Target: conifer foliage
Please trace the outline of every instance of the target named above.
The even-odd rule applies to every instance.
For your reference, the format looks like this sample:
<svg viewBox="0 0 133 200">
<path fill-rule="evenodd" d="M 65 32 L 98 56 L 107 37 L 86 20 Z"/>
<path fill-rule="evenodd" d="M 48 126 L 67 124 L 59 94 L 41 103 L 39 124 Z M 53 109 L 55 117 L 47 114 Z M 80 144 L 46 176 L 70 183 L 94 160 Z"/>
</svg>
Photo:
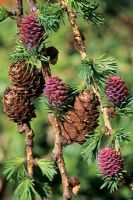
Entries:
<svg viewBox="0 0 133 200">
<path fill-rule="evenodd" d="M 10 17 L 17 21 L 18 31 L 17 45 L 14 51 L 10 56 L 11 65 L 9 69 L 9 77 L 11 80 L 11 86 L 5 90 L 3 98 L 3 110 L 8 117 L 17 124 L 19 133 L 25 133 L 25 138 L 26 158 L 10 158 L 5 164 L 5 175 L 7 179 L 16 182 L 16 189 L 15 193 L 18 200 L 32 200 L 36 198 L 43 199 L 52 199 L 51 190 L 47 183 L 42 180 L 52 181 L 57 172 L 57 167 L 61 177 L 63 188 L 62 200 L 71 200 L 75 194 L 77 196 L 80 188 L 80 182 L 77 177 L 72 176 L 70 179 L 66 169 L 63 154 L 63 147 L 75 143 L 83 144 L 81 155 L 88 165 L 92 164 L 95 160 L 98 161 L 100 176 L 104 182 L 102 188 L 107 186 L 111 192 L 118 188 L 118 184 L 123 180 L 128 173 L 124 166 L 124 160 L 121 154 L 121 144 L 130 140 L 123 129 L 113 129 L 110 120 L 109 110 L 110 100 L 116 113 L 132 114 L 130 107 L 132 99 L 124 82 L 117 74 L 117 65 L 115 61 L 112 57 L 102 57 L 97 59 L 89 58 L 85 48 L 84 41 L 77 25 L 76 21 L 80 16 L 88 23 L 99 26 L 104 22 L 98 11 L 98 5 L 88 0 L 60 0 L 53 3 L 46 2 L 38 5 L 35 0 L 29 0 L 28 3 L 29 8 L 28 12 L 23 12 L 27 7 L 23 9 L 23 0 L 18 0 L 16 6 L 16 11 L 12 13 L 0 5 L 0 22 Z M 52 33 L 60 31 L 60 26 L 64 23 L 69 19 L 73 32 L 77 49 L 81 56 L 81 63 L 79 63 L 79 74 L 83 87 L 81 88 L 67 85 L 58 77 L 51 74 L 50 64 L 56 64 L 58 60 L 58 50 L 53 46 L 47 46 L 48 33 Z M 44 91 L 43 103 L 49 111 L 48 117 L 54 133 L 55 143 L 51 158 L 35 158 L 33 153 L 34 147 L 33 139 L 34 135 L 30 122 L 34 118 L 36 117 L 35 112 L 34 99 L 40 96 Z M 104 120 L 104 128 L 99 123 L 99 117 Z M 104 106 L 103 97 L 106 98 L 106 106 Z M 40 173 L 46 179 L 39 179 Z"/>
</svg>

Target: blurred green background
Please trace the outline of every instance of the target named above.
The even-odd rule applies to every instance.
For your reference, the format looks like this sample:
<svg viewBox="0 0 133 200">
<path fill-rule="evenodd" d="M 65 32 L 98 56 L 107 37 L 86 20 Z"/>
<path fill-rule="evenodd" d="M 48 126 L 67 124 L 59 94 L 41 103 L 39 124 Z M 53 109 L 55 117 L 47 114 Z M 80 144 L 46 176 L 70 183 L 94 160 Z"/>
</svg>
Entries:
<svg viewBox="0 0 133 200">
<path fill-rule="evenodd" d="M 100 11 L 105 20 L 103 25 L 100 27 L 95 27 L 79 21 L 79 25 L 86 38 L 86 47 L 90 57 L 97 58 L 104 54 L 107 56 L 112 56 L 116 58 L 118 65 L 118 73 L 123 77 L 132 93 L 133 93 L 133 16 L 133 0 L 99 0 L 100 7 Z M 81 185 L 81 190 L 79 195 L 72 199 L 77 200 L 133 200 L 133 195 L 127 187 L 123 185 L 118 192 L 111 194 L 105 189 L 101 190 L 99 189 L 102 182 L 97 176 L 97 165 L 95 162 L 92 167 L 88 167 L 86 163 L 82 159 L 80 155 L 82 146 L 74 144 L 64 148 L 64 155 L 69 176 L 75 175 L 80 179 Z M 18 134 L 16 125 L 7 118 L 3 113 L 2 105 L 0 103 L 0 200 L 15 200 L 14 196 L 15 184 L 6 181 L 3 175 L 3 169 L 4 163 L 7 157 L 15 155 L 20 156 L 24 156 L 25 152 L 24 135 Z M 63 23 L 59 32 L 49 36 L 47 46 L 54 45 L 59 51 L 59 60 L 56 66 L 52 66 L 52 73 L 58 76 L 68 83 L 80 83 L 80 80 L 78 76 L 81 60 L 80 56 L 74 49 L 72 37 L 72 31 L 68 22 L 64 26 Z M 15 39 L 17 32 L 15 21 L 9 19 L 0 23 L 0 99 L 1 101 L 5 88 L 11 85 L 10 81 L 8 77 L 9 56 L 15 44 Z M 35 145 L 34 152 L 35 156 L 42 157 L 51 153 L 53 146 L 53 136 L 47 122 L 47 112 L 43 104 L 38 101 L 36 104 L 36 110 L 37 118 L 33 120 L 32 125 L 35 132 Z M 131 141 L 123 146 L 122 152 L 127 169 L 133 175 L 133 138 L 132 134 L 133 130 L 133 124 L 131 119 L 124 117 L 111 120 L 114 127 L 125 128 L 126 131 L 130 131 Z M 51 185 L 55 196 L 52 200 L 61 200 L 61 181 L 58 174 Z"/>
</svg>

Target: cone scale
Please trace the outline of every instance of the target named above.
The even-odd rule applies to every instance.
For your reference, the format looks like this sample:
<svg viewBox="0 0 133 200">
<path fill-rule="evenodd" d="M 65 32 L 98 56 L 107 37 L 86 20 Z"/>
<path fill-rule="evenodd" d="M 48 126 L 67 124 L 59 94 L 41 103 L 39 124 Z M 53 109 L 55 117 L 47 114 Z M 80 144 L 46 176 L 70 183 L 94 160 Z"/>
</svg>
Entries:
<svg viewBox="0 0 133 200">
<path fill-rule="evenodd" d="M 30 64 L 28 64 L 24 62 L 18 62 L 11 65 L 9 71 L 9 76 L 12 82 L 13 87 L 14 91 L 21 93 L 26 94 L 29 99 L 29 97 L 33 97 L 35 98 L 39 96 L 43 91 L 44 84 L 44 80 L 42 72 L 35 67 L 37 66 L 33 66 Z"/>
<path fill-rule="evenodd" d="M 39 43 L 40 42 L 42 38 L 44 33 L 44 29 L 40 25 L 38 22 L 37 18 L 34 16 L 31 15 L 27 16 L 23 18 L 21 23 L 20 26 L 20 38 L 24 44 L 26 48 L 31 49 L 36 49 L 38 47 Z"/>
<path fill-rule="evenodd" d="M 105 89 L 106 95 L 109 101 L 111 101 L 116 107 L 120 107 L 123 103 L 125 103 L 128 97 L 128 88 L 126 86 L 124 81 L 118 76 L 111 76 L 113 77 L 109 77 L 109 79 L 107 81 Z"/>
<path fill-rule="evenodd" d="M 105 176 L 113 177 L 113 176 L 118 174 L 121 171 L 122 167 L 122 159 L 120 154 L 113 149 L 111 148 L 102 148 L 98 156 L 98 163 L 100 172 Z"/>
<path fill-rule="evenodd" d="M 61 79 L 55 76 L 52 77 L 51 76 L 45 85 L 44 89 L 44 93 L 50 104 L 56 107 L 60 107 L 64 105 L 67 100 L 68 96 L 68 90 L 64 83 L 63 83 Z"/>
<path fill-rule="evenodd" d="M 2 100 L 4 108 L 4 112 L 9 118 L 15 122 L 20 122 L 22 123 L 30 121 L 31 119 L 35 117 L 34 108 L 33 104 L 30 101 L 25 95 L 16 93 L 16 92 L 9 88 L 5 90 L 3 100 Z"/>
<path fill-rule="evenodd" d="M 98 125 L 98 120 L 99 114 L 98 107 L 99 103 L 93 92 L 86 90 L 88 91 L 83 91 L 77 95 L 76 96 L 73 103 L 72 108 L 71 106 L 65 114 L 64 112 L 64 121 L 59 120 L 59 124 L 62 132 L 63 140 L 65 144 L 70 144 L 74 142 L 76 142 L 80 144 L 83 144 L 85 140 L 85 136 L 90 134 L 94 132 L 95 129 Z"/>
</svg>

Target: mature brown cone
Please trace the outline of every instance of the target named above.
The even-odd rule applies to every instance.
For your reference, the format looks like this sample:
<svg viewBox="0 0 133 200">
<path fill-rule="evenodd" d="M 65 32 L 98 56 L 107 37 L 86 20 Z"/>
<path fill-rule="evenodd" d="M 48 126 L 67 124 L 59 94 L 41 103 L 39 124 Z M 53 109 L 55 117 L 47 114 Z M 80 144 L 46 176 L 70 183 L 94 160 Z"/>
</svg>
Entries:
<svg viewBox="0 0 133 200">
<path fill-rule="evenodd" d="M 15 91 L 9 88 L 7 88 L 4 93 L 4 96 L 2 100 L 4 108 L 4 112 L 9 118 L 15 122 L 24 122 L 22 123 L 32 120 L 30 119 L 35 117 L 34 108 L 33 104 L 29 101 L 31 100 L 27 98 L 26 97 L 25 95 L 16 93 Z"/>
<path fill-rule="evenodd" d="M 35 98 L 39 96 L 42 92 L 44 87 L 44 81 L 43 77 L 42 72 L 37 69 L 36 66 L 32 66 L 31 64 L 28 64 L 24 62 L 18 62 L 11 65 L 9 71 L 9 76 L 12 81 L 13 89 L 15 91 L 18 93 L 18 92 L 28 94 L 29 97 L 33 97 Z"/>
<path fill-rule="evenodd" d="M 76 96 L 74 102 L 73 106 L 70 108 L 68 110 L 64 115 L 64 121 L 58 120 L 59 125 L 62 132 L 63 140 L 64 143 L 66 144 L 70 144 L 74 142 L 76 142 L 80 144 L 84 143 L 85 137 L 87 135 L 93 133 L 94 129 L 98 126 L 98 119 L 99 115 L 98 108 L 99 103 L 93 92 L 86 90 L 88 91 L 83 91 Z"/>
</svg>

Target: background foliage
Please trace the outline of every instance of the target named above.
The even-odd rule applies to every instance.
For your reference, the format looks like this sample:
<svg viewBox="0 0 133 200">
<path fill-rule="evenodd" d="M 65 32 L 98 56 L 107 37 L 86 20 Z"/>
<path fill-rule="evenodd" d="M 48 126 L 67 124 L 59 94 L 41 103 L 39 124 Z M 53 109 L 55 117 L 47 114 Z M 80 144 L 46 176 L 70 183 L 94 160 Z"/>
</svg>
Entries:
<svg viewBox="0 0 133 200">
<path fill-rule="evenodd" d="M 107 56 L 112 56 L 116 58 L 118 65 L 119 74 L 124 78 L 132 94 L 133 92 L 133 87 L 132 85 L 133 77 L 133 15 L 132 11 L 133 7 L 133 0 L 115 0 L 115 6 L 112 0 L 97 0 L 100 4 L 100 10 L 105 21 L 103 25 L 99 28 L 94 26 L 89 26 L 81 20 L 79 21 L 79 25 L 86 38 L 86 46 L 90 56 L 96 58 L 106 53 Z M 74 198 L 76 200 L 111 200 L 109 199 L 118 200 L 122 200 L 133 199 L 133 195 L 126 186 L 121 187 L 119 191 L 110 195 L 106 189 L 101 190 L 99 189 L 102 184 L 100 178 L 97 177 L 96 163 L 89 167 L 85 161 L 84 163 L 80 155 L 81 151 L 81 145 L 75 144 L 64 149 L 67 166 L 66 166 L 70 176 L 74 175 L 80 178 L 81 184 L 81 190 L 80 195 Z M 52 73 L 59 76 L 68 83 L 79 83 L 80 79 L 78 75 L 80 64 L 80 56 L 74 49 L 74 44 L 72 38 L 72 32 L 69 24 L 62 25 L 60 31 L 52 35 L 50 34 L 48 40 L 49 46 L 54 45 L 59 51 L 59 60 L 56 66 L 52 67 Z M 24 155 L 24 136 L 17 133 L 17 128 L 15 124 L 9 121 L 9 119 L 2 113 L 2 106 L 0 103 L 0 199 L 5 200 L 14 200 L 13 192 L 14 190 L 14 185 L 6 182 L 2 173 L 4 164 L 8 156 L 20 156 L 20 157 Z M 13 20 L 8 19 L 0 24 L 0 101 L 6 87 L 10 85 L 10 81 L 8 78 L 8 71 L 9 61 L 8 56 L 15 44 L 14 43 L 16 32 L 16 26 Z M 36 134 L 35 141 L 35 155 L 42 157 L 51 152 L 53 145 L 53 137 L 50 129 L 47 123 L 47 112 L 45 108 L 40 102 L 36 102 L 36 109 L 37 117 L 32 124 Z M 132 119 L 124 117 L 121 118 L 117 117 L 117 120 L 112 119 L 113 127 L 121 128 L 121 125 L 128 133 L 130 130 L 130 139 L 132 140 L 123 147 L 122 152 L 129 172 L 133 175 L 133 170 L 132 166 L 133 160 L 133 150 L 132 152 L 133 138 L 132 134 L 133 128 Z M 59 194 L 57 195 L 55 200 L 59 200 L 61 197 L 60 177 L 56 175 L 54 180 L 51 184 L 53 188 L 53 193 Z M 1 190 L 3 183 L 5 187 Z"/>
</svg>

